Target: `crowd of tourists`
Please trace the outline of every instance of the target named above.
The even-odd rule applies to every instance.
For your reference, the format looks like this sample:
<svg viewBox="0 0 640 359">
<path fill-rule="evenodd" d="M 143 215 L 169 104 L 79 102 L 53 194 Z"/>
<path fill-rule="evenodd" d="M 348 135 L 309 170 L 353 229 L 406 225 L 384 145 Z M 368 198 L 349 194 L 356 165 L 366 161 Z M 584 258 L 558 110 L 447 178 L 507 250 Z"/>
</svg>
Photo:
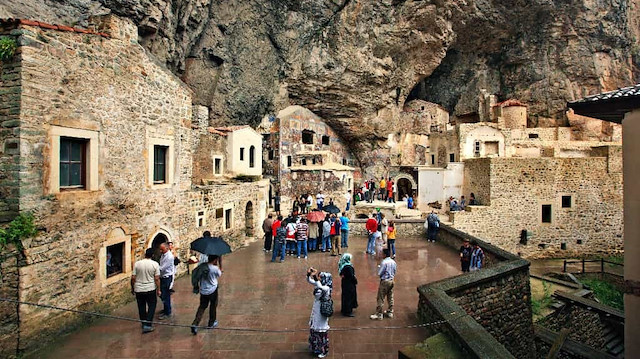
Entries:
<svg viewBox="0 0 640 359">
<path fill-rule="evenodd" d="M 379 181 L 374 179 L 366 180 L 360 188 L 358 188 L 355 194 L 354 203 L 358 201 L 364 201 L 371 203 L 375 200 L 383 201 L 391 203 L 395 203 L 396 184 L 390 177 L 388 178 L 382 177 Z"/>
</svg>

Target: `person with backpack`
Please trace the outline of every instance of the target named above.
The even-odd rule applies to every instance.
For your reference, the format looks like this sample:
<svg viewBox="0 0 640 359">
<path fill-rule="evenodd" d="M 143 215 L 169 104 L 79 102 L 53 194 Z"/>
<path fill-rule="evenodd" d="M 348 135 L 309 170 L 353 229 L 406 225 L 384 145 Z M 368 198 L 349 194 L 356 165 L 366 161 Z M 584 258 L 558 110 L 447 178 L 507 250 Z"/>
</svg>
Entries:
<svg viewBox="0 0 640 359">
<path fill-rule="evenodd" d="M 322 223 L 322 237 L 321 250 L 322 252 L 326 252 L 330 250 L 331 248 L 330 236 L 331 230 L 331 224 L 329 215 L 326 215 L 325 219 Z"/>
<path fill-rule="evenodd" d="M 203 315 L 208 306 L 210 307 L 209 312 L 209 319 L 207 329 L 212 329 L 218 326 L 218 322 L 216 318 L 217 313 L 218 295 L 218 279 L 223 273 L 217 265 L 219 256 L 215 255 L 208 255 L 208 263 L 200 264 L 194 271 L 192 275 L 192 284 L 194 288 L 194 292 L 200 292 L 200 303 L 194 321 L 192 322 L 191 331 L 193 335 L 196 335 Z"/>
<path fill-rule="evenodd" d="M 274 229 L 275 227 L 274 236 L 274 249 L 273 249 L 271 262 L 275 262 L 278 255 L 280 254 L 280 262 L 284 262 L 285 252 L 285 247 L 284 249 L 286 239 L 286 235 L 285 222 L 282 221 L 282 217 L 283 216 L 279 215 L 274 223 Z"/>
<path fill-rule="evenodd" d="M 307 270 L 307 282 L 314 286 L 313 292 L 314 300 L 309 322 L 310 329 L 309 342 L 309 348 L 311 352 L 319 358 L 323 358 L 327 356 L 329 349 L 329 341 L 328 337 L 329 325 L 329 318 L 333 313 L 333 303 L 331 298 L 332 286 L 332 277 L 330 273 L 326 272 L 319 272 L 312 267 Z"/>
<path fill-rule="evenodd" d="M 332 245 L 331 256 L 336 256 L 340 254 L 340 241 L 341 235 L 340 233 L 342 224 L 335 214 L 331 214 L 331 227 L 330 232 Z"/>
<path fill-rule="evenodd" d="M 435 242 L 440 224 L 440 222 L 439 218 L 435 212 L 436 211 L 432 211 L 428 216 L 426 221 L 425 223 L 425 227 L 427 230 L 427 237 L 428 241 L 433 242 Z"/>
</svg>

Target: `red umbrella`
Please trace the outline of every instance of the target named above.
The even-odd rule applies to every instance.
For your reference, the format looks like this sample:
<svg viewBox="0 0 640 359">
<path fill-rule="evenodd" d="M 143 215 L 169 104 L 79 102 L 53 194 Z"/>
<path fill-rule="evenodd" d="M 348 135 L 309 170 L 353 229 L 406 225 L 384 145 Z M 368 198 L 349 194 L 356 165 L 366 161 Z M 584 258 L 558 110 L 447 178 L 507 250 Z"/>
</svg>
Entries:
<svg viewBox="0 0 640 359">
<path fill-rule="evenodd" d="M 307 220 L 311 222 L 320 222 L 324 220 L 326 215 L 325 212 L 321 211 L 312 211 L 307 214 Z"/>
</svg>

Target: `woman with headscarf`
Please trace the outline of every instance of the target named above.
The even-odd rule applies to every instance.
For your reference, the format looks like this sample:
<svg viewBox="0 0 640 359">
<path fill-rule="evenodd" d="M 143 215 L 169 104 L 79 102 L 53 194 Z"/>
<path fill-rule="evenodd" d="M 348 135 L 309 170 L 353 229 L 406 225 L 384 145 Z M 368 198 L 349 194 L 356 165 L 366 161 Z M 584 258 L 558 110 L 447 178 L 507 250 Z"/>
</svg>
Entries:
<svg viewBox="0 0 640 359">
<path fill-rule="evenodd" d="M 311 352 L 319 358 L 324 358 L 328 353 L 329 348 L 328 331 L 330 327 L 328 323 L 329 318 L 321 314 L 321 301 L 326 300 L 331 298 L 332 284 L 332 278 L 330 273 L 324 272 L 319 272 L 313 268 L 307 269 L 307 281 L 314 286 L 313 294 L 314 298 L 309 324 L 310 325 L 309 346 Z"/>
<path fill-rule="evenodd" d="M 339 273 L 342 278 L 341 285 L 342 292 L 341 303 L 341 311 L 344 316 L 350 317 L 354 317 L 353 310 L 358 307 L 357 298 L 357 292 L 356 287 L 358 282 L 355 275 L 355 271 L 351 262 L 352 255 L 346 252 L 341 258 L 338 263 Z"/>
</svg>

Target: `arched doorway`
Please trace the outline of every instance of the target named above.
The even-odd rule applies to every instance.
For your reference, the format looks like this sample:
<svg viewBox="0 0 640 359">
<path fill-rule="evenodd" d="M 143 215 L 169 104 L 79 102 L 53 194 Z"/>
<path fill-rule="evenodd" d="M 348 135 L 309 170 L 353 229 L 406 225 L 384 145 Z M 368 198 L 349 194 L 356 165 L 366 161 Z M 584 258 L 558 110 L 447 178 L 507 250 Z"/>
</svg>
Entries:
<svg viewBox="0 0 640 359">
<path fill-rule="evenodd" d="M 254 235 L 254 222 L 253 205 L 251 201 L 250 201 L 246 203 L 245 214 L 245 232 L 246 236 L 251 237 L 255 236 Z"/>
<path fill-rule="evenodd" d="M 417 185 L 414 179 L 410 175 L 406 174 L 402 174 L 395 177 L 394 182 L 395 180 L 397 190 L 395 194 L 397 201 L 402 201 L 405 195 L 409 196 L 410 195 L 414 195 L 417 190 Z"/>
<path fill-rule="evenodd" d="M 153 239 L 151 243 L 150 248 L 154 249 L 154 254 L 152 258 L 153 259 L 157 261 L 159 261 L 162 254 L 160 250 L 160 245 L 169 241 L 168 237 L 163 233 L 157 233 L 153 238 Z"/>
</svg>

